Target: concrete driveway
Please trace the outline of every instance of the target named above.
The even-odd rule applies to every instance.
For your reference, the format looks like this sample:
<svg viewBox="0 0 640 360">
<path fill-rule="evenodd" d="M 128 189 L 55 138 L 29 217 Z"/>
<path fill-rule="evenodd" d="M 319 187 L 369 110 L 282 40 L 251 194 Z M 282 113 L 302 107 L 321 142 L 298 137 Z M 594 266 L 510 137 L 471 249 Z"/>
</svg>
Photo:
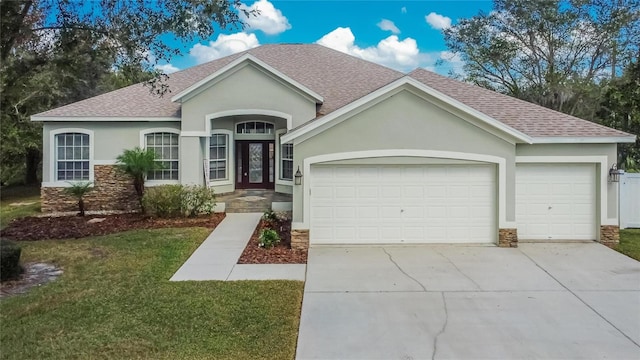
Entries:
<svg viewBox="0 0 640 360">
<path fill-rule="evenodd" d="M 369 247 L 322 247 L 310 249 L 297 352 L 297 359 L 593 359 L 598 358 L 621 359 L 640 359 L 640 263 L 596 243 L 540 244 L 521 243 L 517 249 L 475 246 Z"/>
</svg>

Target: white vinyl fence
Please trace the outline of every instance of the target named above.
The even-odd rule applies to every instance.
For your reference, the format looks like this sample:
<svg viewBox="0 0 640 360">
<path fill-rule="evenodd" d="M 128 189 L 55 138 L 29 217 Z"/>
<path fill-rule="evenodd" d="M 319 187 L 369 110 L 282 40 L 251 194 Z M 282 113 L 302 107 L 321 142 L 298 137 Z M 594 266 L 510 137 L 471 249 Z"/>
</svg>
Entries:
<svg viewBox="0 0 640 360">
<path fill-rule="evenodd" d="M 640 173 L 627 173 L 620 176 L 619 184 L 620 206 L 619 216 L 620 224 L 620 228 L 640 228 Z"/>
</svg>

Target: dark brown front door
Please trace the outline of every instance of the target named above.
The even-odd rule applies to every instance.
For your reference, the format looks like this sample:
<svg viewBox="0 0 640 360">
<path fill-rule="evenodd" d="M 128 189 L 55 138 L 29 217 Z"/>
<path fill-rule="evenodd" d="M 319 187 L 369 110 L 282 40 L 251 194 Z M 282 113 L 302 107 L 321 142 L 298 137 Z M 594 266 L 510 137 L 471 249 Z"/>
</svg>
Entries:
<svg viewBox="0 0 640 360">
<path fill-rule="evenodd" d="M 240 141 L 236 141 L 236 188 L 243 189 L 249 189 L 253 188 L 264 189 L 274 189 L 275 165 L 275 145 L 274 141 L 257 141 L 244 140 Z"/>
</svg>

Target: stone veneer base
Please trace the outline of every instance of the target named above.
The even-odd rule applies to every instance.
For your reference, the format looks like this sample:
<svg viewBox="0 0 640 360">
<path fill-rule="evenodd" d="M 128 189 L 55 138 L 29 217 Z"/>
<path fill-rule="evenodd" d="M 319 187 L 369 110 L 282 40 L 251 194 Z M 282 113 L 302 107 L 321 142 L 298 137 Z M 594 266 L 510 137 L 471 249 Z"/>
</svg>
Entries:
<svg viewBox="0 0 640 360">
<path fill-rule="evenodd" d="M 499 233 L 498 244 L 499 247 L 510 247 L 514 248 L 518 247 L 518 242 L 517 229 L 499 229 Z"/>
<path fill-rule="evenodd" d="M 613 225 L 601 225 L 600 228 L 600 243 L 611 248 L 619 244 L 620 237 L 619 236 L 619 226 Z"/>
<path fill-rule="evenodd" d="M 94 188 L 84 198 L 86 211 L 106 210 L 135 211 L 140 210 L 132 180 L 126 174 L 122 173 L 113 165 L 94 165 Z M 57 187 L 41 187 L 41 208 L 43 213 L 52 212 L 62 212 L 77 211 L 78 209 L 76 198 L 65 193 L 65 188 Z"/>
<path fill-rule="evenodd" d="M 291 232 L 291 248 L 297 250 L 305 250 L 309 248 L 309 230 L 303 229 L 292 229 Z"/>
</svg>

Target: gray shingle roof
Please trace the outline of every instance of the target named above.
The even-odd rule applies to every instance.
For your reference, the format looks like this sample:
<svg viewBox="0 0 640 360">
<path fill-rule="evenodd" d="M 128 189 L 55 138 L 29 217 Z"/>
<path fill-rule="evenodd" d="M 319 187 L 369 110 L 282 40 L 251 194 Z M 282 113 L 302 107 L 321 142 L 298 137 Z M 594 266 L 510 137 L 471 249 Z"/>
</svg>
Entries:
<svg viewBox="0 0 640 360">
<path fill-rule="evenodd" d="M 629 136 L 630 134 L 610 128 L 585 120 L 502 94 L 477 86 L 459 81 L 422 69 L 417 69 L 407 75 L 424 84 L 513 128 L 532 137 L 587 137 L 591 136 L 604 137 L 610 137 Z"/>
<path fill-rule="evenodd" d="M 172 92 L 161 97 L 151 94 L 148 87 L 138 84 L 37 114 L 38 117 L 138 117 L 142 118 L 159 117 L 180 117 L 180 104 L 171 101 L 171 97 L 227 65 L 244 54 L 249 53 L 322 96 L 324 100 L 318 111 L 318 116 L 326 115 L 406 75 L 405 74 L 316 44 L 283 44 L 279 45 L 265 45 L 240 53 L 235 54 L 171 74 L 166 83 Z M 482 88 L 455 80 L 421 69 L 412 71 L 408 76 L 530 136 L 537 137 L 587 137 L 591 136 L 608 137 L 629 136 L 629 134 L 542 107 Z"/>
<path fill-rule="evenodd" d="M 180 117 L 180 104 L 171 102 L 171 97 L 227 65 L 247 52 L 324 97 L 324 101 L 319 110 L 320 114 L 327 114 L 405 75 L 404 74 L 380 65 L 356 58 L 320 45 L 304 45 L 284 44 L 282 45 L 265 45 L 243 52 L 235 54 L 171 74 L 166 82 L 172 92 L 161 97 L 151 94 L 148 87 L 140 84 L 134 85 L 38 114 L 36 116 L 58 117 Z"/>
</svg>

